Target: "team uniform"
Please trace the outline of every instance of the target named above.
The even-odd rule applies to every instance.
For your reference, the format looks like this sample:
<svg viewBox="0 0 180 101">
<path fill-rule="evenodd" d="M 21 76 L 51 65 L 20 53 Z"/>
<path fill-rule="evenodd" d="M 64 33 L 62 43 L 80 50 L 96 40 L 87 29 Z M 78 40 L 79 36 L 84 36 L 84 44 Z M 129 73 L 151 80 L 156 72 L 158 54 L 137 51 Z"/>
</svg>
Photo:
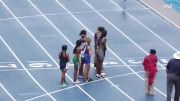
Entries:
<svg viewBox="0 0 180 101">
<path fill-rule="evenodd" d="M 67 57 L 65 56 L 63 56 L 63 52 L 61 52 L 59 56 L 60 62 L 59 63 L 61 72 L 62 71 L 66 69 L 66 65 L 68 61 Z M 66 54 L 65 53 L 65 55 L 66 55 Z"/>
</svg>

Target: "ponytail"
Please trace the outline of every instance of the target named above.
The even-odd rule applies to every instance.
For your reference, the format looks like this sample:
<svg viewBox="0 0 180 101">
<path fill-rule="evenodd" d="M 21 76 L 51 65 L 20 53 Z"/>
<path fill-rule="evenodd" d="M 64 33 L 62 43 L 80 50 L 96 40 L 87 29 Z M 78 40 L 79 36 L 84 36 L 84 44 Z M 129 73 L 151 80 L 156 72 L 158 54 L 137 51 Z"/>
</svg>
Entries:
<svg viewBox="0 0 180 101">
<path fill-rule="evenodd" d="M 76 45 L 73 51 L 73 54 L 76 54 L 76 51 L 78 46 Z"/>
</svg>

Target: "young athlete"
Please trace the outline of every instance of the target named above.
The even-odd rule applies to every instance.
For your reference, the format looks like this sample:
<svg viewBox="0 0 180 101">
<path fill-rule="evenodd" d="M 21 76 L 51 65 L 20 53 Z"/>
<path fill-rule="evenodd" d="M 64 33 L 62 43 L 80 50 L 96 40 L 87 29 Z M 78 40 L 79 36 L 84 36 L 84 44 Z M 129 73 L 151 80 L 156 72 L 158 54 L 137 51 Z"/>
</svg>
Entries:
<svg viewBox="0 0 180 101">
<path fill-rule="evenodd" d="M 97 33 L 96 31 L 94 39 L 95 45 L 95 56 L 94 61 L 96 69 L 96 77 L 101 78 L 103 78 L 105 75 L 104 70 L 102 66 L 103 66 L 104 56 L 105 58 L 106 47 L 106 43 L 107 39 L 106 38 L 107 32 L 104 27 L 98 27 L 97 29 Z"/>
<path fill-rule="evenodd" d="M 67 45 L 62 45 L 62 49 L 60 53 L 59 54 L 59 58 L 60 62 L 59 63 L 61 72 L 62 72 L 61 78 L 61 82 L 60 87 L 64 87 L 68 86 L 68 84 L 65 79 L 65 75 L 67 71 L 66 65 L 68 61 L 69 63 L 69 55 L 67 51 Z"/>
<path fill-rule="evenodd" d="M 78 80 L 77 79 L 78 70 L 79 62 L 81 61 L 79 61 L 81 50 L 80 46 L 81 44 L 81 40 L 77 40 L 76 43 L 76 45 L 73 51 L 74 57 L 73 56 L 74 70 L 74 83 L 77 84 L 81 82 Z"/>
<path fill-rule="evenodd" d="M 87 45 L 87 41 L 86 32 L 85 30 L 81 30 L 80 34 L 81 38 L 80 37 L 81 43 L 81 47 L 80 45 L 81 49 L 80 60 L 79 75 L 78 77 L 81 78 L 85 78 L 83 77 L 83 73 L 84 59 L 84 46 Z"/>
<path fill-rule="evenodd" d="M 84 50 L 85 50 L 84 55 L 85 71 L 84 69 L 84 82 L 89 82 L 93 80 L 89 78 L 90 64 L 90 59 L 92 54 L 92 50 L 90 45 L 91 41 L 91 39 L 89 36 L 87 39 L 87 45 L 85 45 Z"/>
</svg>

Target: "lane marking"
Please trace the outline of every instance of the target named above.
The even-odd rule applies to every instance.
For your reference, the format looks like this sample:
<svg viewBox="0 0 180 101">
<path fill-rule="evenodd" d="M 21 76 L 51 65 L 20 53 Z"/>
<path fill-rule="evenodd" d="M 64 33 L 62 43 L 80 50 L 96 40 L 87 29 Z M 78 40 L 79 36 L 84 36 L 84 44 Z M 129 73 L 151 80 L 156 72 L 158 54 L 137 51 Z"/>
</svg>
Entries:
<svg viewBox="0 0 180 101">
<path fill-rule="evenodd" d="M 40 35 L 41 38 L 57 38 L 59 36 L 55 35 Z"/>
<path fill-rule="evenodd" d="M 42 70 L 56 70 L 60 68 L 56 67 L 52 67 L 48 68 L 49 67 L 45 68 L 34 68 L 26 69 L 29 71 Z M 24 69 L 6 69 L 4 70 L 0 70 L 0 72 L 4 72 L 15 71 L 24 71 Z M 126 65 L 114 65 L 116 66 L 111 67 L 113 66 L 104 66 L 102 67 L 109 68 L 117 68 L 121 69 L 118 67 L 126 67 Z M 129 65 L 127 66 L 134 67 L 142 67 L 142 65 Z M 75 67 L 70 67 L 68 68 L 72 69 Z M 165 63 L 164 65 L 166 65 Z M 93 68 L 92 66 L 91 68 Z M 95 69 L 95 68 L 94 67 L 94 69 Z"/>
<path fill-rule="evenodd" d="M 13 62 L 0 62 L 0 68 L 17 68 L 17 65 Z"/>
<path fill-rule="evenodd" d="M 4 90 L 13 101 L 17 101 L 15 99 L 4 86 L 0 83 L 0 87 Z"/>
<path fill-rule="evenodd" d="M 54 99 L 54 101 L 57 101 L 43 88 L 31 74 L 24 65 L 14 52 L 12 50 L 6 42 L 2 37 L 0 34 L 0 38 L 9 50 L 12 54 L 17 60 L 26 72 L 37 85 L 46 93 L 50 96 L 50 98 Z M 2 0 L 1 2 L 3 2 Z M 4 4 L 3 3 L 3 5 L 4 5 Z"/>
<path fill-rule="evenodd" d="M 179 51 L 175 48 L 169 43 L 158 35 L 144 24 L 138 20 L 138 19 L 133 16 L 127 11 L 125 10 L 126 13 L 133 19 L 141 25 L 146 29 L 151 32 L 151 33 L 162 41 L 171 48 L 175 51 Z M 112 0 L 110 0 L 111 2 L 119 8 L 122 9 L 119 5 Z"/>
<path fill-rule="evenodd" d="M 71 89 L 76 87 L 77 86 L 73 86 L 65 88 L 58 90 L 56 90 L 49 93 L 52 94 L 53 94 L 61 92 L 67 90 Z M 106 77 L 106 78 L 111 79 L 125 76 L 134 75 L 136 74 L 132 72 L 130 73 L 128 73 L 115 76 L 110 77 Z M 91 82 L 79 84 L 81 86 L 93 83 L 105 80 L 105 78 L 101 79 L 94 80 Z M 38 96 L 28 99 L 29 100 L 33 100 L 39 98 L 40 98 L 47 95 L 48 94 L 44 94 L 39 96 Z M 144 71 L 137 71 L 139 72 L 135 72 L 138 73 L 144 73 Z M 160 68 L 157 70 L 164 70 L 164 68 Z M 113 87 L 112 84 L 111 86 Z M 120 86 L 120 85 L 119 84 L 119 86 Z"/>
<path fill-rule="evenodd" d="M 51 67 L 54 66 L 50 63 L 49 62 L 49 61 L 25 61 L 30 64 L 27 65 L 32 68 L 38 68 L 47 67 Z"/>
<path fill-rule="evenodd" d="M 21 96 L 25 96 L 34 95 L 38 95 L 40 93 L 22 93 L 18 95 Z"/>
<path fill-rule="evenodd" d="M 42 15 L 33 15 L 29 16 L 25 16 L 17 17 L 19 19 L 34 18 L 35 17 L 42 17 Z M 49 16 L 60 15 L 64 15 L 69 13 L 47 13 L 43 15 Z M 94 13 L 94 11 L 82 11 L 78 12 L 71 12 L 74 14 L 89 13 Z M 97 10 L 100 12 L 107 12 L 118 11 L 122 11 L 120 10 L 114 9 L 116 10 Z M 15 20 L 15 18 L 2 18 L 4 19 L 0 19 L 0 21 L 5 21 L 8 20 L 6 21 L 11 20 Z"/>
<path fill-rule="evenodd" d="M 0 38 L 6 46 L 17 60 L 21 65 L 26 72 L 37 85 L 46 93 L 47 93 L 50 98 L 54 101 L 56 101 L 54 97 L 49 94 L 39 83 L 31 74 L 24 65 L 21 61 L 12 50 L 3 38 L 0 36 Z M 3 5 L 10 13 L 22 27 L 28 32 L 29 32 L 26 28 L 14 14 L 7 6 L 2 0 L 0 0 L 0 1 Z"/>
<path fill-rule="evenodd" d="M 42 63 L 38 62 L 40 63 L 33 63 L 29 64 L 30 67 L 35 68 L 50 67 L 52 66 L 52 64 L 46 63 Z"/>
</svg>

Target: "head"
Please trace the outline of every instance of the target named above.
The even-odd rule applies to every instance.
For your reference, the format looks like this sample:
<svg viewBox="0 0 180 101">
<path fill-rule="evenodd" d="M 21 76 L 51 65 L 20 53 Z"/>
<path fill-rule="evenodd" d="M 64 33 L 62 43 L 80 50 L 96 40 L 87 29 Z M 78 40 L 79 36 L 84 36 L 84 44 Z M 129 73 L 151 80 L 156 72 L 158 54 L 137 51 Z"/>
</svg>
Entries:
<svg viewBox="0 0 180 101">
<path fill-rule="evenodd" d="M 67 45 L 62 45 L 62 51 L 66 51 L 67 49 Z"/>
<path fill-rule="evenodd" d="M 92 41 L 91 37 L 89 37 L 87 38 L 87 42 L 90 46 L 91 41 Z"/>
<path fill-rule="evenodd" d="M 180 60 L 180 51 L 178 51 L 173 54 L 174 59 L 176 59 Z"/>
<path fill-rule="evenodd" d="M 100 25 L 97 29 L 97 33 L 96 31 L 97 35 L 97 37 L 103 36 L 102 35 L 105 29 L 104 27 L 100 27 Z"/>
<path fill-rule="evenodd" d="M 76 43 L 76 45 L 73 51 L 73 55 L 74 54 L 76 53 L 76 49 L 81 45 L 82 41 L 81 40 L 77 40 Z"/>
<path fill-rule="evenodd" d="M 155 49 L 151 49 L 150 52 L 150 54 L 156 54 L 156 50 Z"/>
<path fill-rule="evenodd" d="M 80 34 L 79 34 L 82 38 L 86 37 L 86 31 L 85 30 L 81 30 Z"/>
<path fill-rule="evenodd" d="M 103 27 L 99 26 L 97 29 L 97 33 L 98 31 L 101 32 L 102 32 L 106 29 Z"/>
<path fill-rule="evenodd" d="M 77 40 L 76 42 L 76 46 L 80 46 L 82 42 L 81 40 Z"/>
</svg>

